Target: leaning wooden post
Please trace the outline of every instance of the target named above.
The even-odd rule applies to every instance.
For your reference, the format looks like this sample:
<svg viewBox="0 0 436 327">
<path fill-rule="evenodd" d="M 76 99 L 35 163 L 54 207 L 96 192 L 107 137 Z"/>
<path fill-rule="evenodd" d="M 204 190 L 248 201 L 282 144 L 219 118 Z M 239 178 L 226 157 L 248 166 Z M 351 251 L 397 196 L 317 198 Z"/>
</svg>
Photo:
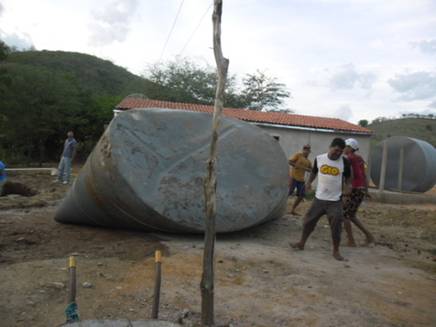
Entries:
<svg viewBox="0 0 436 327">
<path fill-rule="evenodd" d="M 402 192 L 403 177 L 404 167 L 404 148 L 403 145 L 400 149 L 399 163 L 399 167 L 398 184 L 398 188 L 399 192 Z"/>
<path fill-rule="evenodd" d="M 385 187 L 386 172 L 388 157 L 388 145 L 386 139 L 383 143 L 382 161 L 381 164 L 381 172 L 379 190 L 381 192 L 383 192 Z"/>
<path fill-rule="evenodd" d="M 76 260 L 74 256 L 70 256 L 68 260 L 69 283 L 68 290 L 68 300 L 67 306 L 65 310 L 66 318 L 66 322 L 69 323 L 79 321 L 78 310 L 76 302 Z"/>
<path fill-rule="evenodd" d="M 155 253 L 155 281 L 154 292 L 152 310 L 152 319 L 158 319 L 159 311 L 160 296 L 161 282 L 161 259 L 162 255 L 160 250 L 156 250 Z"/>
<path fill-rule="evenodd" d="M 223 57 L 221 45 L 221 28 L 222 0 L 214 0 L 214 9 L 212 17 L 213 23 L 213 32 L 214 52 L 217 69 L 217 85 L 214 108 L 212 127 L 212 136 L 209 157 L 207 163 L 207 174 L 204 185 L 204 191 L 206 212 L 205 229 L 205 242 L 203 258 L 203 272 L 200 286 L 202 299 L 201 310 L 202 310 L 201 317 L 202 326 L 214 326 L 214 256 L 215 234 L 216 198 L 216 173 L 215 168 L 217 157 L 217 152 L 218 132 L 223 105 L 225 85 L 229 61 Z"/>
</svg>

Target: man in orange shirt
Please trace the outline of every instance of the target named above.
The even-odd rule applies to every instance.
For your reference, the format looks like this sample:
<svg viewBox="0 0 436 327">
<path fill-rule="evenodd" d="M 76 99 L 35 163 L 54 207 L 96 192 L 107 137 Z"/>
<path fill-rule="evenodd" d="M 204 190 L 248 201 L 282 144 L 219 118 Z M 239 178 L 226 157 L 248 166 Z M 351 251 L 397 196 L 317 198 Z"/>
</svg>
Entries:
<svg viewBox="0 0 436 327">
<path fill-rule="evenodd" d="M 292 168 L 290 172 L 290 181 L 289 196 L 293 194 L 294 190 L 297 189 L 296 193 L 297 197 L 292 207 L 291 214 L 294 215 L 299 215 L 295 210 L 300 203 L 303 199 L 305 195 L 305 172 L 311 172 L 312 166 L 311 162 L 308 158 L 311 151 L 310 145 L 304 145 L 302 151 L 294 154 L 294 155 L 290 157 L 288 163 Z"/>
</svg>

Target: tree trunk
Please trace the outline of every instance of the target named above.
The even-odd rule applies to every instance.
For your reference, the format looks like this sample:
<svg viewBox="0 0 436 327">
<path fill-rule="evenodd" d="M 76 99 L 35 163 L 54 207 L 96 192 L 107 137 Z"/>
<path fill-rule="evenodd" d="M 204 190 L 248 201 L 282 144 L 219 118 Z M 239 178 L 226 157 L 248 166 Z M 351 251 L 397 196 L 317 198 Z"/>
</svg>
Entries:
<svg viewBox="0 0 436 327">
<path fill-rule="evenodd" d="M 221 45 L 221 28 L 222 0 L 214 0 L 214 11 L 212 16 L 213 22 L 213 30 L 214 52 L 217 69 L 218 80 L 215 99 L 212 127 L 212 136 L 209 157 L 207 164 L 207 174 L 204 186 L 205 204 L 206 208 L 205 235 L 205 242 L 203 258 L 203 271 L 201 283 L 202 309 L 202 326 L 214 326 L 214 257 L 215 235 L 216 197 L 216 173 L 215 168 L 217 156 L 218 128 L 219 130 L 220 119 L 223 108 L 224 94 L 225 85 L 229 61 L 223 57 Z"/>
</svg>

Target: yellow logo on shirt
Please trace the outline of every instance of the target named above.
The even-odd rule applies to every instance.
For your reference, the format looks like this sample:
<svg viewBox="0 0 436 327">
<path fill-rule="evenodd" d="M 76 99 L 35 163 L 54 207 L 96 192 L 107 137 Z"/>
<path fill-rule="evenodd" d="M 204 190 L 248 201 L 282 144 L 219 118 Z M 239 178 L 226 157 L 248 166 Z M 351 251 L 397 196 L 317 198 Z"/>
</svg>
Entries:
<svg viewBox="0 0 436 327">
<path fill-rule="evenodd" d="M 338 176 L 340 174 L 340 170 L 336 167 L 334 167 L 327 165 L 322 165 L 320 169 L 320 172 L 327 175 Z"/>
</svg>

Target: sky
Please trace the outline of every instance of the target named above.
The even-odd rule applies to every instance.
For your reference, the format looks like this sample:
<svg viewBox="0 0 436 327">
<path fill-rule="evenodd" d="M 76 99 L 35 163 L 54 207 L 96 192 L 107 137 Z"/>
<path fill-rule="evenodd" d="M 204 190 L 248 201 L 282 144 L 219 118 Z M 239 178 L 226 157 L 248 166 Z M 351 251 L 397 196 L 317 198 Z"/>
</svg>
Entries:
<svg viewBox="0 0 436 327">
<path fill-rule="evenodd" d="M 285 106 L 300 114 L 335 117 L 354 122 L 365 119 L 370 121 L 380 116 L 395 117 L 405 113 L 436 114 L 436 0 L 224 0 L 222 27 L 222 43 L 224 55 L 230 60 L 229 71 L 240 76 L 260 70 L 286 84 L 291 95 Z M 74 0 L 0 0 L 0 37 L 8 44 L 22 49 L 33 45 L 37 50 L 60 50 L 86 53 L 110 60 L 136 74 L 144 74 L 148 66 L 154 63 L 172 60 L 177 56 L 188 57 L 202 64 L 215 65 L 212 48 L 211 0 Z M 178 18 L 170 35 L 170 30 L 179 11 Z"/>
</svg>

